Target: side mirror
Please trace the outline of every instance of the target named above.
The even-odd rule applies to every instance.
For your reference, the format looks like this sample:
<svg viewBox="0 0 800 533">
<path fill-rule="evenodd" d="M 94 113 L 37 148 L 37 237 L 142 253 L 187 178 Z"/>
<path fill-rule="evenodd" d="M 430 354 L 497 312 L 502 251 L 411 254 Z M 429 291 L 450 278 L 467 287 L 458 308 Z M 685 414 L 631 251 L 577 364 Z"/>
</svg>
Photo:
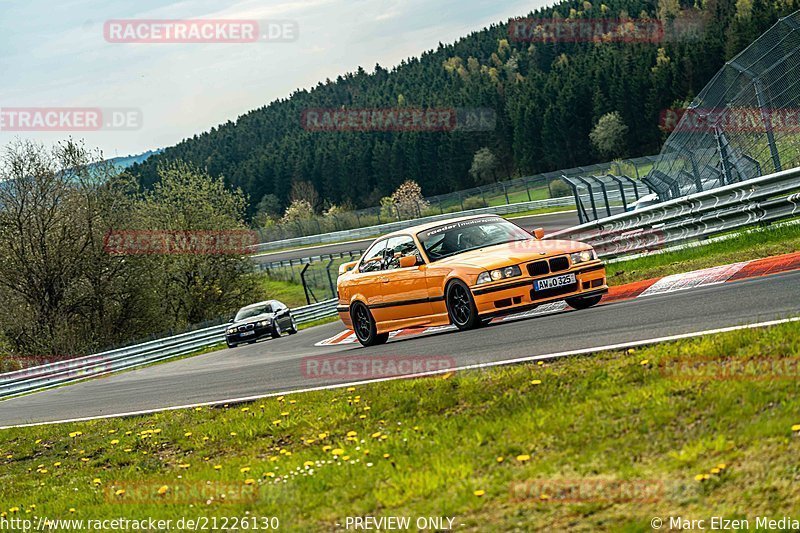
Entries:
<svg viewBox="0 0 800 533">
<path fill-rule="evenodd" d="M 232 318 L 228 320 L 228 323 L 232 323 L 234 322 L 234 318 Z"/>
<path fill-rule="evenodd" d="M 399 268 L 406 268 L 415 266 L 418 264 L 418 260 L 417 256 L 413 255 L 406 255 L 408 256 L 403 256 L 399 258 Z"/>
<path fill-rule="evenodd" d="M 350 262 L 344 263 L 340 265 L 338 270 L 338 274 L 341 275 L 354 268 L 356 265 L 358 261 L 352 261 Z"/>
<path fill-rule="evenodd" d="M 535 238 L 539 240 L 543 239 L 544 235 L 545 235 L 544 230 L 544 229 L 540 227 L 538 228 L 533 229 L 531 233 L 533 234 Z"/>
</svg>

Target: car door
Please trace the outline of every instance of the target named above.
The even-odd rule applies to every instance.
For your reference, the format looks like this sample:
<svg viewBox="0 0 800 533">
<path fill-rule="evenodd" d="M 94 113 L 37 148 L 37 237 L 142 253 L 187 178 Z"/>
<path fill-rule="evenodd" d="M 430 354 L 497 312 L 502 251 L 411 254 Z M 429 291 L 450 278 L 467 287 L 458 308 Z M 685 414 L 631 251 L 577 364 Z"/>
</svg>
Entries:
<svg viewBox="0 0 800 533">
<path fill-rule="evenodd" d="M 352 275 L 351 287 L 348 291 L 348 298 L 354 297 L 367 304 L 370 308 L 382 302 L 383 298 L 381 286 L 381 278 L 383 274 L 385 254 L 387 239 L 380 239 L 373 244 L 363 256 Z"/>
<path fill-rule="evenodd" d="M 275 315 L 275 317 L 279 324 L 282 329 L 285 330 L 291 327 L 291 319 L 289 309 L 282 303 L 278 301 L 272 301 L 272 305 Z"/>
<path fill-rule="evenodd" d="M 431 305 L 428 299 L 428 290 L 426 280 L 426 267 L 416 246 L 410 235 L 402 235 L 389 238 L 384 252 L 385 256 L 383 274 L 379 276 L 383 301 L 373 307 L 373 314 L 378 322 L 389 322 L 430 316 L 431 312 Z M 399 264 L 400 257 L 415 256 L 419 260 L 416 266 L 401 268 Z"/>
</svg>

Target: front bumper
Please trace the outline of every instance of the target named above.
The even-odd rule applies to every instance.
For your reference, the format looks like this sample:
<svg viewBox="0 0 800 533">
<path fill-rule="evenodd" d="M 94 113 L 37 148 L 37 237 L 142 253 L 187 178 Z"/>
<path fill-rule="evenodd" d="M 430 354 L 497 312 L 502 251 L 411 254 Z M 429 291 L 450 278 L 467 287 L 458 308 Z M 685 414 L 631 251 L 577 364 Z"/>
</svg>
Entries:
<svg viewBox="0 0 800 533">
<path fill-rule="evenodd" d="M 574 266 L 568 269 L 539 276 L 529 276 L 523 265 L 523 276 L 507 281 L 477 285 L 470 287 L 480 316 L 497 316 L 532 308 L 547 302 L 563 300 L 568 298 L 601 294 L 608 291 L 605 268 L 604 264 L 600 261 L 593 261 L 588 263 Z M 539 291 L 534 290 L 534 284 L 535 280 L 568 274 L 575 273 L 576 283 L 556 288 Z"/>
<path fill-rule="evenodd" d="M 250 342 L 261 339 L 267 336 L 271 336 L 272 330 L 271 326 L 264 326 L 260 327 L 255 327 L 252 329 L 234 333 L 226 333 L 225 336 L 226 341 L 231 344 L 235 344 L 245 342 Z"/>
</svg>

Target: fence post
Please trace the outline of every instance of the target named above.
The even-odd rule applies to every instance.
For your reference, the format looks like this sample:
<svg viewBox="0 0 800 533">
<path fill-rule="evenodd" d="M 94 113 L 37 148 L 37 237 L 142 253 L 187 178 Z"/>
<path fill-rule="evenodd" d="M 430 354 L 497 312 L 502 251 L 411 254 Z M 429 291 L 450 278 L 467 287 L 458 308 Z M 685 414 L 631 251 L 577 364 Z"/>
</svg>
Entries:
<svg viewBox="0 0 800 533">
<path fill-rule="evenodd" d="M 301 278 L 305 296 L 307 304 L 311 305 L 311 300 L 309 295 L 310 289 L 307 284 L 305 277 L 306 272 L 310 265 L 310 263 L 306 263 L 300 273 Z"/>
<path fill-rule="evenodd" d="M 326 271 L 330 289 L 331 291 L 331 298 L 336 298 L 337 296 L 336 288 L 335 288 L 331 273 L 331 270 L 334 260 L 332 256 L 331 258 L 326 266 Z"/>
</svg>

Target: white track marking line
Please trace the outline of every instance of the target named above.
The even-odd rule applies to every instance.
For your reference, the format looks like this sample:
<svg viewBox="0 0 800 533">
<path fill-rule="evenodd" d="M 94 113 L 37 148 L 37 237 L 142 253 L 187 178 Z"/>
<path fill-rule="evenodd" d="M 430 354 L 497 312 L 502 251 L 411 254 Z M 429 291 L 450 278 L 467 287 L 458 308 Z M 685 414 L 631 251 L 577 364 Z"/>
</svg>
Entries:
<svg viewBox="0 0 800 533">
<path fill-rule="evenodd" d="M 800 321 L 800 316 L 789 318 L 687 333 L 629 342 L 535 356 L 528 356 L 484 363 L 479 363 L 452 368 L 399 376 L 386 377 L 283 391 L 230 399 L 152 409 L 61 420 L 48 422 L 41 422 L 4 426 L 0 426 L 1 429 L 79 422 L 109 418 L 138 416 L 182 409 L 188 409 L 197 407 L 244 403 L 265 398 L 323 390 L 328 390 L 408 378 L 438 375 L 450 372 L 484 368 L 578 355 L 584 355 L 604 351 L 611 351 L 715 334 L 747 329 L 753 329 Z"/>
</svg>

